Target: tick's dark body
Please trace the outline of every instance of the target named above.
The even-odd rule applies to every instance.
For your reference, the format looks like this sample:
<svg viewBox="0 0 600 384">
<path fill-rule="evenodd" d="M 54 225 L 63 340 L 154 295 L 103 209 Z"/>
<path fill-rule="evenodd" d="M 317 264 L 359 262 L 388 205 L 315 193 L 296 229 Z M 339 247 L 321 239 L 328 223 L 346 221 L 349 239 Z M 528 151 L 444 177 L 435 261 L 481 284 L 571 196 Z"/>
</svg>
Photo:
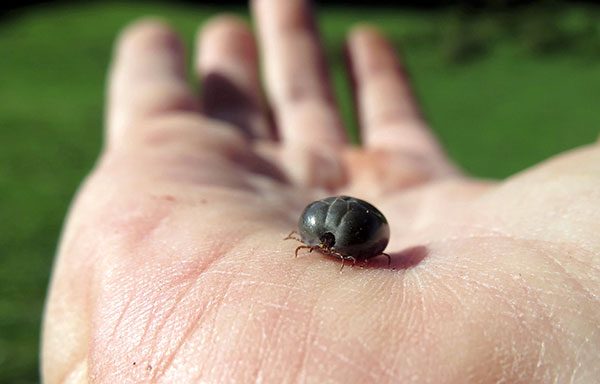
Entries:
<svg viewBox="0 0 600 384">
<path fill-rule="evenodd" d="M 388 244 L 389 238 L 389 226 L 384 216 L 372 205 L 362 200 L 345 196 L 328 198 L 311 203 L 304 211 L 299 220 L 299 228 L 302 242 L 313 247 L 323 243 L 324 239 L 332 238 L 328 233 L 333 234 L 334 242 L 330 249 L 344 256 L 348 256 L 357 259 L 366 259 L 380 255 Z"/>
</svg>

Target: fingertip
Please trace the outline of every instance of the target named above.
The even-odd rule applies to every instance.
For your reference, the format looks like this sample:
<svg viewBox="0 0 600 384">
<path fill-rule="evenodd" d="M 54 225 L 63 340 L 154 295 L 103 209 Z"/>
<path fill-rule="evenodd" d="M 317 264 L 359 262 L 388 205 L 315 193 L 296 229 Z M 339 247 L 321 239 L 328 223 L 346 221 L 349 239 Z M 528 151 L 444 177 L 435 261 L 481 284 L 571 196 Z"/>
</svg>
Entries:
<svg viewBox="0 0 600 384">
<path fill-rule="evenodd" d="M 352 27 L 348 35 L 348 42 L 357 49 L 373 51 L 379 51 L 386 50 L 390 53 L 394 51 L 393 45 L 380 29 L 370 24 L 359 24 Z"/>
<path fill-rule="evenodd" d="M 209 116 L 226 121 L 235 125 L 245 131 L 251 136 L 258 138 L 268 138 L 272 136 L 265 117 L 259 77 L 256 45 L 252 31 L 246 21 L 236 15 L 220 15 L 211 19 L 198 29 L 196 41 L 197 48 L 196 53 L 195 65 L 201 84 L 201 96 L 203 111 Z"/>
<path fill-rule="evenodd" d="M 251 5 L 256 20 L 259 28 L 266 28 L 272 30 L 276 30 L 280 33 L 286 33 L 304 30 L 308 28 L 312 30 L 316 29 L 312 2 L 304 0 L 254 0 Z"/>
<path fill-rule="evenodd" d="M 382 71 L 397 70 L 402 64 L 397 56 L 393 46 L 384 35 L 384 34 L 375 27 L 367 24 L 360 24 L 352 28 L 348 36 L 347 42 L 351 63 L 355 66 L 354 70 L 364 74 L 372 74 Z"/>
<path fill-rule="evenodd" d="M 382 36 L 381 32 L 374 26 L 370 24 L 366 23 L 359 23 L 352 26 L 348 34 L 348 41 L 353 42 L 360 42 L 366 39 L 370 39 L 379 37 L 383 37 Z"/>
<path fill-rule="evenodd" d="M 234 57 L 236 61 L 240 60 L 245 61 L 249 60 L 256 61 L 257 59 L 256 47 L 253 34 L 251 29 L 245 20 L 235 15 L 226 14 L 214 17 L 200 27 L 198 29 L 196 37 L 198 48 L 197 52 L 198 56 L 197 63 L 199 67 L 216 64 L 220 65 L 227 64 L 222 62 L 214 63 L 215 60 L 221 61 L 225 57 Z"/>
<path fill-rule="evenodd" d="M 164 19 L 157 17 L 151 16 L 142 18 L 132 22 L 122 29 L 117 40 L 117 48 L 120 53 L 124 52 L 128 52 L 132 50 L 137 51 L 141 49 L 146 49 L 158 46 L 162 48 L 167 47 L 171 47 L 177 49 L 182 49 L 182 44 L 175 30 Z"/>
<path fill-rule="evenodd" d="M 169 24 L 165 19 L 158 16 L 144 16 L 132 21 L 123 28 L 120 35 L 127 35 L 131 36 L 148 31 L 166 31 L 171 30 L 171 26 Z"/>
<path fill-rule="evenodd" d="M 233 32 L 241 34 L 251 33 L 248 23 L 240 17 L 234 14 L 221 14 L 210 19 L 198 28 L 198 37 L 205 33 L 221 33 L 226 32 L 230 33 Z"/>
<path fill-rule="evenodd" d="M 356 95 L 363 142 L 369 147 L 402 148 L 409 148 L 414 151 L 430 155 L 437 151 L 437 143 L 427 128 L 410 85 L 409 77 L 392 43 L 376 28 L 367 24 L 361 24 L 352 28 L 348 38 L 348 50 L 351 71 L 356 90 Z"/>
<path fill-rule="evenodd" d="M 264 66 L 265 93 L 273 108 L 273 115 L 280 130 L 282 140 L 295 145 L 311 147 L 316 143 L 323 145 L 338 145 L 347 141 L 344 129 L 335 100 L 326 57 L 322 46 L 312 8 L 307 0 L 255 0 L 252 4 Z"/>
<path fill-rule="evenodd" d="M 172 112 L 197 111 L 197 99 L 188 86 L 185 71 L 185 58 L 183 45 L 174 29 L 164 20 L 154 17 L 145 17 L 127 25 L 120 33 L 115 44 L 116 55 L 111 66 L 109 78 L 107 135 L 110 144 L 125 142 L 124 138 L 132 131 L 132 123 L 153 116 L 168 114 Z"/>
</svg>

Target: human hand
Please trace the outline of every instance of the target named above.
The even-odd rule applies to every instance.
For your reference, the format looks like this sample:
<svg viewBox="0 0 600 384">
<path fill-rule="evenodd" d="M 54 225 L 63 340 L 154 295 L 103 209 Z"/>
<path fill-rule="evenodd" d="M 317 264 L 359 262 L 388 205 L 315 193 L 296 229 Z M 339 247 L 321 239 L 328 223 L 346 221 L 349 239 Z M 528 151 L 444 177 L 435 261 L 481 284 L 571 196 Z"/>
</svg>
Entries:
<svg viewBox="0 0 600 384">
<path fill-rule="evenodd" d="M 243 22 L 224 16 L 205 25 L 199 38 L 196 67 L 204 89 L 197 98 L 185 82 L 182 48 L 173 32 L 161 22 L 145 21 L 130 27 L 121 38 L 111 75 L 105 148 L 96 168 L 82 188 L 70 212 L 56 262 L 44 322 L 42 361 L 45 382 L 178 382 L 412 382 L 419 383 L 512 382 L 592 382 L 600 376 L 599 236 L 600 212 L 600 148 L 593 146 L 572 151 L 499 183 L 472 179 L 460 174 L 447 159 L 421 117 L 389 45 L 372 29 L 361 27 L 350 33 L 349 44 L 362 132 L 362 147 L 349 147 L 333 99 L 323 57 L 307 5 L 301 1 L 256 0 L 253 5 L 264 60 L 266 93 L 274 114 L 277 130 L 272 129 L 261 95 L 253 37 Z M 340 193 L 363 198 L 380 208 L 390 222 L 392 270 L 385 259 L 372 260 L 367 268 L 348 268 L 338 274 L 339 260 L 314 253 L 293 258 L 295 244 L 281 239 L 294 228 L 302 208 L 313 200 Z"/>
</svg>

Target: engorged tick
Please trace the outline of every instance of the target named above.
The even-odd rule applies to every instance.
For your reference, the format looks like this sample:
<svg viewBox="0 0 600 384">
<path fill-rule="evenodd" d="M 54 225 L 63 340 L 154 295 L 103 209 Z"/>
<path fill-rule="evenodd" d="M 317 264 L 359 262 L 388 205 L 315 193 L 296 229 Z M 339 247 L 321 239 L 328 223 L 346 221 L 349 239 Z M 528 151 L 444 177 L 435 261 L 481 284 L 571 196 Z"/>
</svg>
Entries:
<svg viewBox="0 0 600 384">
<path fill-rule="evenodd" d="M 352 261 L 353 266 L 357 260 L 363 260 L 366 265 L 368 259 L 381 255 L 388 257 L 388 265 L 392 262 L 389 255 L 383 252 L 389 242 L 390 232 L 387 220 L 379 210 L 365 201 L 356 198 L 345 196 L 331 197 L 313 202 L 305 208 L 299 220 L 299 238 L 293 235 L 297 231 L 293 231 L 284 239 L 293 239 L 304 243 L 295 249 L 296 258 L 300 249 L 317 250 L 324 254 L 335 256 L 341 259 L 341 273 L 345 261 Z"/>
</svg>

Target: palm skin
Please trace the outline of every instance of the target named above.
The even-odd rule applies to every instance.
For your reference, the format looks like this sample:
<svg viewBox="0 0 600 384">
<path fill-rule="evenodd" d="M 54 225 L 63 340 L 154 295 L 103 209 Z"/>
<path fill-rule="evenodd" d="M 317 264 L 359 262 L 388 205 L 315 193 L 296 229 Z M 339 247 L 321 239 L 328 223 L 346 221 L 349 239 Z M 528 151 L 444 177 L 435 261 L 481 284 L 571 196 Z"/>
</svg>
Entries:
<svg viewBox="0 0 600 384">
<path fill-rule="evenodd" d="M 300 382 L 497 383 L 595 382 L 600 375 L 599 257 L 600 151 L 596 145 L 562 155 L 499 184 L 463 177 L 447 160 L 418 117 L 406 91 L 406 82 L 380 35 L 361 27 L 351 35 L 350 46 L 357 77 L 364 145 L 360 149 L 345 145 L 325 89 L 306 88 L 300 102 L 284 98 L 276 89 L 284 75 L 267 84 L 267 93 L 275 107 L 279 140 L 272 140 L 256 93 L 255 59 L 238 41 L 250 34 L 238 20 L 222 17 L 205 28 L 200 39 L 199 77 L 216 70 L 251 96 L 239 106 L 204 93 L 200 107 L 183 87 L 177 46 L 169 29 L 158 22 L 143 22 L 126 31 L 112 75 L 106 150 L 76 199 L 61 241 L 45 314 L 42 355 L 45 382 L 165 382 Z M 384 258 L 371 260 L 367 268 L 347 268 L 338 274 L 339 260 L 313 253 L 293 258 L 296 243 L 281 240 L 294 228 L 303 206 L 316 199 L 341 193 L 370 201 L 386 215 L 391 226 L 391 269 Z M 278 19 L 306 31 L 311 23 L 289 21 L 291 5 L 258 0 L 255 5 L 264 50 L 274 50 L 269 20 Z M 244 63 L 238 70 L 224 67 L 232 57 Z M 395 95 L 391 110 L 379 95 Z M 289 1 L 296 7 L 309 14 L 303 2 Z M 325 75 L 309 69 L 304 79 Z M 266 56 L 267 72 L 274 67 Z"/>
</svg>

